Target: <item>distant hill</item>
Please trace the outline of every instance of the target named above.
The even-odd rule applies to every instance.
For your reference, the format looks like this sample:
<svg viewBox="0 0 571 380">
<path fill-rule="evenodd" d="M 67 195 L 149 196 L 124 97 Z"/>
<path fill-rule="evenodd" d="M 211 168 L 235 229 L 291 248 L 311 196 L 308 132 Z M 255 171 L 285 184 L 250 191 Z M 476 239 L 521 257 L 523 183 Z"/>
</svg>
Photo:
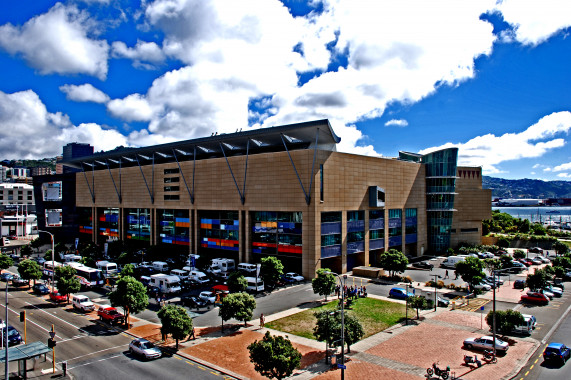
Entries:
<svg viewBox="0 0 571 380">
<path fill-rule="evenodd" d="M 571 181 L 546 181 L 531 179 L 510 180 L 506 179 L 482 176 L 482 184 L 483 188 L 492 190 L 492 198 L 532 198 L 536 199 L 555 198 L 571 198 Z"/>
</svg>

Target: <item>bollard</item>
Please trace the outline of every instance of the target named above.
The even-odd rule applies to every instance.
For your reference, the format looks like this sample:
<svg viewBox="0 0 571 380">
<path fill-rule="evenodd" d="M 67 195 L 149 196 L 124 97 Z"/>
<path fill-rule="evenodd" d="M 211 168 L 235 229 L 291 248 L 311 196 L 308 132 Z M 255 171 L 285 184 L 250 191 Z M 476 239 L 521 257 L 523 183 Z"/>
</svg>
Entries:
<svg viewBox="0 0 571 380">
<path fill-rule="evenodd" d="M 67 371 L 67 361 L 63 361 L 62 364 L 62 369 L 63 375 L 65 378 Z"/>
<path fill-rule="evenodd" d="M 451 309 L 454 310 L 455 310 L 455 301 L 452 301 L 452 305 Z"/>
</svg>

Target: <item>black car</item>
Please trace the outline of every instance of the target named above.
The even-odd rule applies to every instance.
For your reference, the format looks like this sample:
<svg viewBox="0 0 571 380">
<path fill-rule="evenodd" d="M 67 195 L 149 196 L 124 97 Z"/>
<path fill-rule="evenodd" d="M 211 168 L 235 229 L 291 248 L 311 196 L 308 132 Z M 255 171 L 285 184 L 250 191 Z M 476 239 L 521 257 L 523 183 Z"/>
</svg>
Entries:
<svg viewBox="0 0 571 380">
<path fill-rule="evenodd" d="M 184 306 L 186 306 L 192 308 L 198 308 L 207 306 L 207 303 L 203 300 L 195 296 L 182 296 L 180 300 L 180 303 Z"/>
<path fill-rule="evenodd" d="M 36 283 L 32 288 L 34 293 L 37 294 L 42 295 L 49 294 L 50 292 L 49 288 L 44 284 L 42 283 Z"/>
<path fill-rule="evenodd" d="M 528 252 L 537 253 L 543 253 L 543 250 L 539 247 L 533 247 L 528 249 Z"/>
<path fill-rule="evenodd" d="M 519 273 L 526 269 L 526 266 L 519 262 L 515 261 L 511 263 L 511 266 L 508 271 L 511 273 Z"/>
<path fill-rule="evenodd" d="M 427 261 L 421 261 L 419 262 L 412 263 L 412 267 L 432 270 L 434 267 L 435 266 Z"/>
<path fill-rule="evenodd" d="M 9 346 L 17 345 L 21 343 L 22 342 L 22 338 L 20 334 L 17 329 L 12 326 L 8 325 L 8 342 Z M 3 327 L 0 331 L 3 337 L 5 336 L 5 332 Z"/>
<path fill-rule="evenodd" d="M 180 282 L 181 287 L 183 290 L 187 290 L 198 289 L 202 287 L 204 285 L 203 284 L 193 279 L 182 279 Z"/>
<path fill-rule="evenodd" d="M 513 284 L 513 288 L 516 289 L 524 289 L 526 286 L 526 281 L 524 280 L 518 279 L 520 280 L 515 280 Z"/>
</svg>

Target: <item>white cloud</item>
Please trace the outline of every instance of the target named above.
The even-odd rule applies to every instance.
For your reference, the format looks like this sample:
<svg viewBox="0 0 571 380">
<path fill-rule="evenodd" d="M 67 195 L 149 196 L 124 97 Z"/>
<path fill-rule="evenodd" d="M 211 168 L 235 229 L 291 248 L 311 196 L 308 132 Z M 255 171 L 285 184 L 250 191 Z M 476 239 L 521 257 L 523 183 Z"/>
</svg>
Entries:
<svg viewBox="0 0 571 380">
<path fill-rule="evenodd" d="M 534 169 L 542 167 L 544 165 L 539 164 L 535 164 L 531 167 Z"/>
<path fill-rule="evenodd" d="M 0 47 L 4 49 L 11 54 L 20 54 L 30 66 L 38 70 L 43 74 L 86 74 L 95 76 L 101 79 L 105 79 L 108 70 L 107 59 L 109 47 L 106 41 L 91 39 L 90 35 L 95 26 L 86 13 L 82 12 L 73 6 L 67 7 L 58 3 L 46 13 L 35 17 L 26 22 L 21 28 L 8 24 L 0 26 Z"/>
<path fill-rule="evenodd" d="M 150 121 L 153 112 L 150 105 L 142 95 L 138 94 L 132 94 L 123 99 L 116 99 L 109 101 L 107 105 L 109 110 L 113 116 L 121 118 L 128 121 Z"/>
<path fill-rule="evenodd" d="M 66 94 L 66 99 L 79 102 L 86 102 L 105 103 L 109 101 L 109 97 L 103 92 L 90 84 L 85 84 L 81 85 L 63 85 L 59 87 L 62 92 Z"/>
<path fill-rule="evenodd" d="M 563 111 L 553 113 L 542 118 L 538 122 L 519 133 L 507 133 L 501 136 L 490 134 L 476 137 L 464 143 L 456 144 L 448 143 L 441 146 L 425 149 L 420 153 L 426 153 L 444 148 L 459 147 L 459 165 L 482 166 L 485 174 L 495 174 L 501 170 L 496 166 L 503 162 L 523 158 L 539 157 L 554 149 L 564 147 L 565 139 L 557 137 L 568 133 L 571 128 L 571 112 Z"/>
<path fill-rule="evenodd" d="M 560 173 L 556 175 L 558 176 L 556 177 L 565 178 L 571 178 L 571 174 L 569 173 Z"/>
<path fill-rule="evenodd" d="M 555 172 L 570 170 L 571 170 L 571 162 L 568 162 L 554 167 L 552 170 Z"/>
<path fill-rule="evenodd" d="M 393 119 L 388 121 L 383 125 L 387 126 L 391 126 L 404 127 L 408 126 L 408 122 L 406 120 L 402 119 Z"/>
<path fill-rule="evenodd" d="M 31 90 L 8 94 L 0 91 L 0 150 L 5 158 L 33 158 L 52 157 L 61 154 L 63 145 L 73 141 L 77 141 L 93 145 L 96 150 L 108 150 L 120 145 L 129 146 L 127 139 L 115 130 L 106 129 L 94 123 L 84 124 L 73 126 L 68 117 L 60 113 L 49 113 L 37 94 Z"/>
<path fill-rule="evenodd" d="M 159 46 L 154 42 L 146 42 L 138 40 L 134 48 L 127 47 L 127 46 L 124 42 L 120 41 L 113 42 L 112 47 L 112 56 L 116 58 L 126 58 L 134 61 L 134 65 L 140 67 L 153 67 L 144 64 L 147 62 L 155 65 L 162 63 L 165 59 L 165 55 Z"/>
</svg>

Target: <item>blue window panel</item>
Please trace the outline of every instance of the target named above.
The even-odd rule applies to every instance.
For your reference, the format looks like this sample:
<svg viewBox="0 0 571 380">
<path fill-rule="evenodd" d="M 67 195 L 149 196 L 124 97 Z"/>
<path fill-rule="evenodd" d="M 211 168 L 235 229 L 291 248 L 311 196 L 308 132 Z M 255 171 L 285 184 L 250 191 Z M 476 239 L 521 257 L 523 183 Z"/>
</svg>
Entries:
<svg viewBox="0 0 571 380">
<path fill-rule="evenodd" d="M 413 243 L 417 242 L 417 234 L 408 234 L 406 235 L 405 236 L 405 242 L 406 244 Z"/>
<path fill-rule="evenodd" d="M 332 257 L 341 256 L 341 248 L 340 244 L 335 246 L 321 247 L 321 258 L 325 258 Z"/>
<path fill-rule="evenodd" d="M 357 260 L 355 255 L 349 255 L 348 253 L 347 258 L 347 271 L 351 271 L 356 265 Z"/>
<path fill-rule="evenodd" d="M 341 222 L 333 222 L 331 223 L 322 223 L 321 226 L 321 235 L 337 234 L 341 234 Z"/>
<path fill-rule="evenodd" d="M 369 229 L 374 230 L 380 229 L 384 229 L 384 219 L 370 219 L 369 222 Z"/>
<path fill-rule="evenodd" d="M 347 232 L 355 232 L 364 231 L 364 221 L 362 220 L 359 220 L 355 221 L 348 221 L 347 224 Z"/>
<path fill-rule="evenodd" d="M 402 225 L 402 220 L 399 218 L 392 218 L 390 219 L 389 220 L 389 228 L 401 227 Z"/>
<path fill-rule="evenodd" d="M 417 218 L 415 217 L 407 217 L 405 221 L 406 226 L 418 225 L 417 224 Z"/>
<path fill-rule="evenodd" d="M 384 239 L 378 239 L 374 240 L 371 240 L 369 244 L 369 248 L 370 250 L 383 249 L 384 247 Z"/>
<path fill-rule="evenodd" d="M 392 236 L 394 237 L 389 237 L 389 247 L 398 246 L 399 246 L 403 243 L 402 242 L 401 236 Z"/>
<path fill-rule="evenodd" d="M 347 243 L 347 254 L 350 254 L 360 252 L 364 252 L 364 242 L 362 241 L 360 242 L 355 242 Z"/>
</svg>

